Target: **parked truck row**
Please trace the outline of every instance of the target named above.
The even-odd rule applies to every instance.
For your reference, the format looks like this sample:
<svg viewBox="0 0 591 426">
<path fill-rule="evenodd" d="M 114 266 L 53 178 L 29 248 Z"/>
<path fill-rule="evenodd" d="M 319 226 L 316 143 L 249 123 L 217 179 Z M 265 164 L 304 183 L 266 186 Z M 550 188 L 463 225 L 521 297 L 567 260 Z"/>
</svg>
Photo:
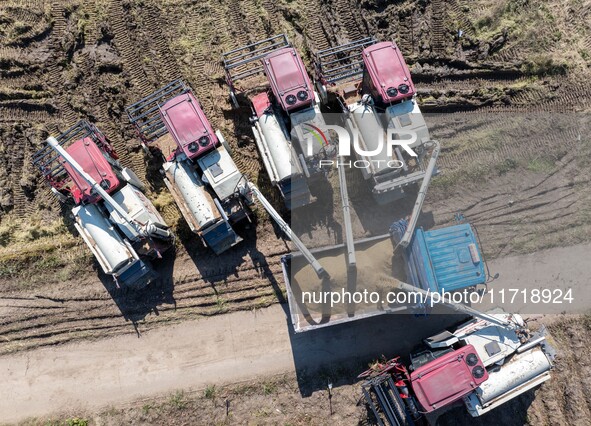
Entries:
<svg viewBox="0 0 591 426">
<path fill-rule="evenodd" d="M 312 79 L 298 51 L 283 34 L 233 49 L 221 56 L 233 106 L 249 105 L 252 134 L 265 170 L 288 211 L 305 208 L 314 202 L 313 189 L 319 180 L 327 180 L 334 159 L 345 161 L 334 133 L 325 131 L 325 113 L 340 108 L 339 123 L 351 137 L 354 158 L 369 165 L 360 170 L 377 204 L 388 204 L 416 192 L 414 207 L 405 219 L 397 220 L 379 236 L 355 241 L 352 230 L 346 176 L 342 168 L 338 170 L 345 231 L 342 245 L 309 250 L 253 182 L 235 166 L 232 149 L 220 131 L 214 129 L 195 94 L 185 82 L 177 79 L 131 105 L 125 110 L 141 144 L 159 166 L 165 184 L 189 228 L 201 242 L 218 256 L 241 242 L 239 223 L 251 220 L 251 207 L 257 199 L 294 245 L 296 251 L 282 260 L 292 324 L 297 333 L 399 310 L 413 311 L 417 306 L 346 306 L 342 311 L 332 312 L 306 305 L 300 297 L 306 285 L 317 283 L 327 289 L 360 288 L 367 283 L 359 272 L 374 270 L 381 258 L 367 255 L 366 250 L 401 256 L 404 280 L 380 277 L 393 289 L 431 293 L 480 287 L 486 280 L 484 261 L 474 230 L 468 222 L 432 231 L 416 227 L 431 178 L 439 172 L 436 165 L 441 146 L 431 136 L 418 104 L 411 73 L 396 43 L 368 38 L 314 53 Z M 520 316 L 503 313 L 485 314 L 463 305 L 452 305 L 451 309 L 473 317 L 467 322 L 425 340 L 423 348 L 406 362 L 397 357 L 361 373 L 363 393 L 375 423 L 406 426 L 426 421 L 424 415 L 462 400 L 472 416 L 479 416 L 548 379 L 554 353 L 541 333 L 530 333 Z M 157 276 L 152 263 L 174 244 L 174 234 L 143 191 L 145 185 L 131 170 L 122 166 L 107 136 L 85 120 L 59 135 L 49 137 L 32 159 L 55 195 L 69 208 L 76 229 L 103 269 L 120 287 L 141 289 Z M 326 262 L 340 256 L 344 261 L 336 268 Z M 398 143 L 386 140 L 393 135 Z M 305 275 L 307 267 L 314 275 Z"/>
</svg>

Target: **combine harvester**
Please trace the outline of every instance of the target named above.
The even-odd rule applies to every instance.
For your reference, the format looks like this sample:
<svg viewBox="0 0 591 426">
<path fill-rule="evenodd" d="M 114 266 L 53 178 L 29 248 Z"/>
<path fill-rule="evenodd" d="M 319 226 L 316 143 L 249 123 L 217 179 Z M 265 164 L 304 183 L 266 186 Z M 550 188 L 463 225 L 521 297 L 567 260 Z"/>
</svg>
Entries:
<svg viewBox="0 0 591 426">
<path fill-rule="evenodd" d="M 402 363 L 400 356 L 377 365 L 358 376 L 367 380 L 361 385 L 365 400 L 376 424 L 394 426 L 429 424 L 429 418 L 462 400 L 470 416 L 477 417 L 490 411 L 525 392 L 534 388 L 549 379 L 556 351 L 545 340 L 545 328 L 532 334 L 518 314 L 485 314 L 461 304 L 445 303 L 453 310 L 470 315 L 471 319 L 451 331 L 445 331 L 424 340 L 423 348 L 411 355 L 409 364 Z M 417 291 L 413 286 L 404 285 L 411 291 Z"/>
<path fill-rule="evenodd" d="M 335 146 L 326 141 L 322 144 L 313 144 L 309 147 L 311 129 L 317 129 L 325 123 L 318 102 L 318 98 L 300 56 L 284 34 L 282 34 L 224 53 L 222 57 L 231 99 L 235 107 L 239 107 L 237 96 L 239 89 L 236 84 L 239 80 L 250 79 L 251 83 L 255 77 L 263 73 L 267 76 L 267 81 L 262 90 L 260 84 L 253 84 L 249 95 L 252 111 L 251 121 L 253 134 L 264 165 L 273 185 L 277 187 L 281 194 L 287 208 L 291 210 L 309 204 L 313 199 L 310 193 L 310 184 L 327 173 L 321 166 L 321 161 L 334 155 Z"/>
<path fill-rule="evenodd" d="M 96 258 L 105 273 L 112 276 L 118 287 L 133 288 L 142 288 L 156 276 L 148 259 L 159 258 L 172 244 L 174 237 L 155 208 L 142 192 L 144 186 L 131 170 L 120 165 L 118 158 L 108 140 L 94 125 L 82 121 L 57 137 L 49 137 L 44 147 L 33 155 L 33 163 L 40 171 L 51 186 L 52 191 L 63 203 L 73 203 L 72 213 L 75 227 Z"/>
<path fill-rule="evenodd" d="M 356 149 L 357 160 L 370 166 L 361 169 L 364 179 L 369 183 L 375 199 L 379 204 L 386 204 L 404 196 L 406 187 L 428 179 L 430 173 L 438 173 L 433 169 L 429 171 L 430 164 L 434 165 L 439 152 L 439 142 L 431 140 L 427 126 L 415 98 L 415 88 L 407 65 L 395 42 L 377 42 L 371 37 L 354 42 L 317 52 L 314 56 L 318 91 L 323 103 L 332 102 L 334 97 L 340 103 L 345 114 L 346 126 L 350 134 L 357 136 L 360 151 L 378 153 L 373 155 L 360 154 Z M 405 146 L 396 146 L 393 150 L 394 158 L 389 156 L 384 143 L 389 131 L 402 140 L 412 137 Z M 391 160 L 396 160 L 398 167 L 390 167 Z"/>
<path fill-rule="evenodd" d="M 190 89 L 180 80 L 176 80 L 137 102 L 126 109 L 128 116 L 144 146 L 161 152 L 165 160 L 161 170 L 164 176 L 164 181 L 191 230 L 198 235 L 206 246 L 211 248 L 216 254 L 220 254 L 242 241 L 232 226 L 249 216 L 247 206 L 252 204 L 251 191 L 244 176 L 238 171 L 230 154 L 230 148 L 219 131 L 214 132 L 199 103 Z"/>
<path fill-rule="evenodd" d="M 220 254 L 243 240 L 234 230 L 233 225 L 249 216 L 249 206 L 253 204 L 252 194 L 256 196 L 269 214 L 308 261 L 319 276 L 325 275 L 325 271 L 256 186 L 240 172 L 232 158 L 229 146 L 219 131 L 214 132 L 198 101 L 183 81 L 176 80 L 127 108 L 127 113 L 145 148 L 153 148 L 161 153 L 165 160 L 162 169 L 166 184 L 189 226 L 216 254 Z"/>
</svg>

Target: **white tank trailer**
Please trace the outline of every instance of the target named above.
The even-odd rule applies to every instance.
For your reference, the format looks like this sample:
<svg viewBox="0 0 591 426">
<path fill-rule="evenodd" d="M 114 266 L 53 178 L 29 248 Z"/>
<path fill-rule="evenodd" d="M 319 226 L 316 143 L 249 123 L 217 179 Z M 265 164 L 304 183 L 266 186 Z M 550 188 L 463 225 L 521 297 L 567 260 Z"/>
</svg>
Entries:
<svg viewBox="0 0 591 426">
<path fill-rule="evenodd" d="M 278 188 L 286 206 L 289 210 L 309 204 L 311 196 L 304 170 L 305 165 L 292 147 L 285 124 L 281 122 L 271 106 L 260 112 L 253 121 L 252 131 L 262 160 L 272 184 Z M 266 97 L 266 94 L 261 94 Z"/>
</svg>

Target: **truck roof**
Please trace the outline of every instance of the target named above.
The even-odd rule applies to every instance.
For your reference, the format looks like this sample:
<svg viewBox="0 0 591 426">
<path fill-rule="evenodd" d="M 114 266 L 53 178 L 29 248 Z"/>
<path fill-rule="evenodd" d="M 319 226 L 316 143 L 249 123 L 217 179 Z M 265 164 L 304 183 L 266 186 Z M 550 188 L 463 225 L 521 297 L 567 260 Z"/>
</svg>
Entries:
<svg viewBox="0 0 591 426">
<path fill-rule="evenodd" d="M 430 412 L 461 399 L 474 390 L 482 383 L 488 379 L 488 374 L 477 354 L 476 349 L 471 345 L 467 345 L 457 350 L 449 352 L 422 366 L 411 373 L 412 388 L 419 402 L 426 412 Z"/>
<path fill-rule="evenodd" d="M 111 166 L 96 143 L 89 136 L 72 143 L 66 150 L 81 167 L 87 173 L 108 193 L 112 192 L 119 186 L 120 182 Z M 90 201 L 95 202 L 99 197 L 91 193 L 91 185 L 62 158 L 61 162 L 64 168 L 71 177 L 75 185 L 69 189 L 77 205 L 83 201 Z"/>
<path fill-rule="evenodd" d="M 264 57 L 263 62 L 265 72 L 268 77 L 272 90 L 275 96 L 284 110 L 288 112 L 305 105 L 310 105 L 313 101 L 314 96 L 310 80 L 301 58 L 293 47 L 287 47 L 273 52 Z"/>
<path fill-rule="evenodd" d="M 432 292 L 453 291 L 482 284 L 486 281 L 485 270 L 476 237 L 470 223 L 457 225 L 429 231 L 425 231 L 421 228 L 417 229 L 409 247 L 405 250 L 410 282 L 416 286 Z"/>
<path fill-rule="evenodd" d="M 191 92 L 188 92 L 173 98 L 160 107 L 162 118 L 168 130 L 179 147 L 188 158 L 192 159 L 198 157 L 215 148 L 218 142 L 217 138 L 198 101 Z"/>
<path fill-rule="evenodd" d="M 391 103 L 412 97 L 415 93 L 415 88 L 411 78 L 409 69 L 396 43 L 390 41 L 377 43 L 363 50 L 363 58 L 365 66 L 371 78 L 372 82 L 382 99 L 383 103 Z"/>
</svg>

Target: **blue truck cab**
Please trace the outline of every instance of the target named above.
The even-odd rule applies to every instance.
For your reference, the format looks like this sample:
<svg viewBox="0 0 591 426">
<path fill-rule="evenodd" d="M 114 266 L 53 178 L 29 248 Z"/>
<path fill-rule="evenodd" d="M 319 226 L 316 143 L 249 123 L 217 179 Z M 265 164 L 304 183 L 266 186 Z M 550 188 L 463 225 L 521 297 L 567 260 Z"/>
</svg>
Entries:
<svg viewBox="0 0 591 426">
<path fill-rule="evenodd" d="M 475 287 L 486 282 L 486 277 L 483 259 L 474 230 L 470 224 L 466 223 L 425 232 L 421 227 L 416 230 L 408 247 L 404 248 L 404 254 L 406 269 L 406 275 L 411 284 L 426 291 L 442 293 L 443 292 L 451 292 Z M 398 245 L 408 225 L 407 221 L 403 219 L 393 223 L 389 231 L 394 246 Z"/>
</svg>

